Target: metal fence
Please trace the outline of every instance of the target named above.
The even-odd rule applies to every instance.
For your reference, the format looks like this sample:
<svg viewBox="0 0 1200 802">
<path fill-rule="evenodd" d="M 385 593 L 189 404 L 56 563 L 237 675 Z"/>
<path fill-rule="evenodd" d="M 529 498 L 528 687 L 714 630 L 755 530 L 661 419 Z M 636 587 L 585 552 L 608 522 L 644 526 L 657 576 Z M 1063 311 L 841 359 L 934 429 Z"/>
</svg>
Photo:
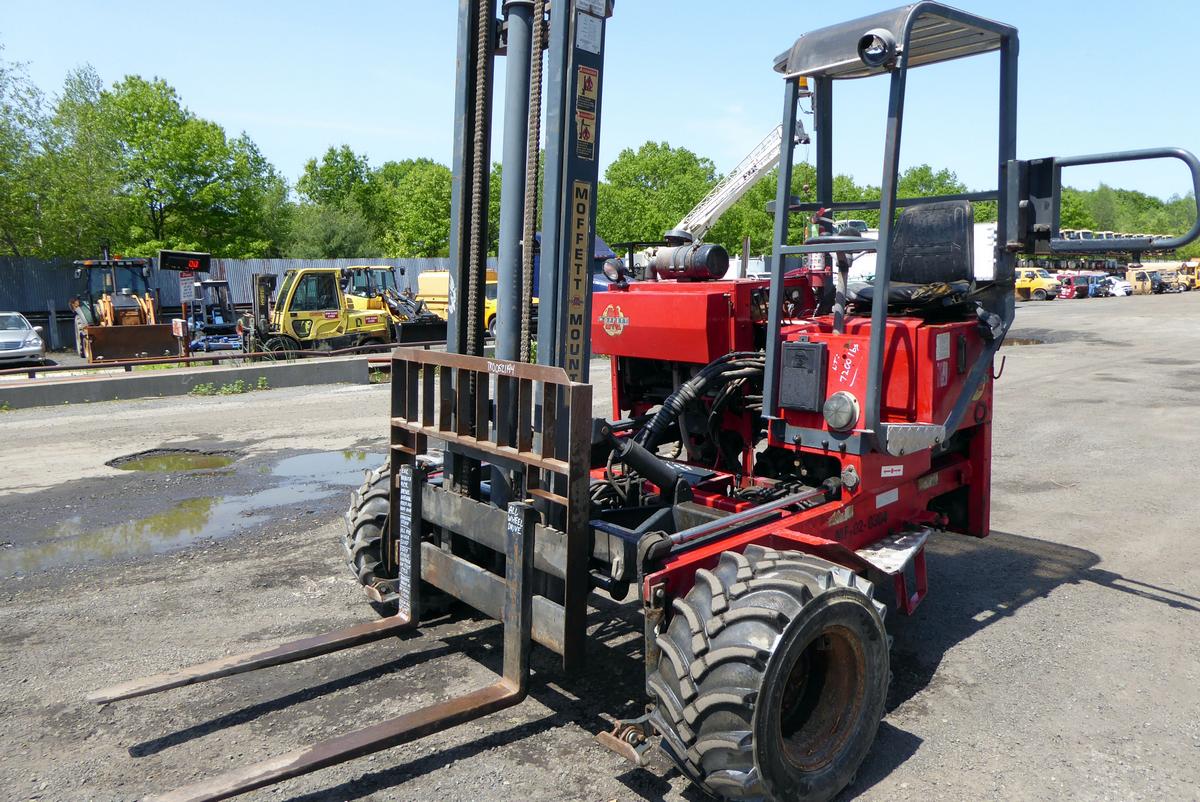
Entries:
<svg viewBox="0 0 1200 802">
<path fill-rule="evenodd" d="M 54 348 L 73 342 L 73 317 L 68 303 L 82 290 L 83 279 L 75 279 L 72 261 L 0 257 L 0 311 L 20 311 L 36 324 L 48 326 L 53 318 L 55 330 L 49 334 Z M 317 260 L 299 259 L 213 259 L 208 278 L 228 280 L 233 303 L 241 305 L 252 303 L 251 275 L 257 273 L 281 274 L 290 268 L 311 267 L 346 267 L 356 265 L 388 265 L 394 268 L 398 287 L 417 290 L 417 275 L 424 270 L 449 269 L 449 258 L 354 258 Z M 161 271 L 154 267 L 151 285 L 158 288 L 161 306 L 167 310 L 180 308 L 180 283 L 177 272 Z M 494 257 L 488 259 L 488 268 L 494 268 Z"/>
</svg>

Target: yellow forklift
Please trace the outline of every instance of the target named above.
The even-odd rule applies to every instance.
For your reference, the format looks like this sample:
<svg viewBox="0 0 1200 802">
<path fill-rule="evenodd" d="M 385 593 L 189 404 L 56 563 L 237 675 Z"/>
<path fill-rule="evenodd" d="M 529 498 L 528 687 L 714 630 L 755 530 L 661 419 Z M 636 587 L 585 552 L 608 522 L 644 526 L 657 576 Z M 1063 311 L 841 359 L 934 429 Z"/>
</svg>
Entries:
<svg viewBox="0 0 1200 802">
<path fill-rule="evenodd" d="M 252 277 L 254 285 L 253 309 L 249 318 L 242 321 L 243 345 L 250 351 L 263 351 L 282 357 L 306 350 L 327 351 L 403 342 L 418 342 L 423 335 L 431 339 L 444 339 L 445 323 L 421 307 L 414 299 L 396 291 L 390 268 L 358 268 L 310 267 L 287 270 L 280 279 L 272 274 L 257 274 Z M 381 277 L 385 272 L 392 285 L 387 287 Z"/>
</svg>

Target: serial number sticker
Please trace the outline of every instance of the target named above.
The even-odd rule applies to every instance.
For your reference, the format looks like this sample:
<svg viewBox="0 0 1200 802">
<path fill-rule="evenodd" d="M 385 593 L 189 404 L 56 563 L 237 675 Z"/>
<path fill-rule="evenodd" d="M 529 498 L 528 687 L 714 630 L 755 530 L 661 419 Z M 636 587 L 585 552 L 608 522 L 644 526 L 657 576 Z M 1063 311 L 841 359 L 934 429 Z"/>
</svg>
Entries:
<svg viewBox="0 0 1200 802">
<path fill-rule="evenodd" d="M 898 477 L 903 476 L 904 471 L 904 467 L 901 463 L 900 465 L 886 465 L 881 468 L 881 478 Z"/>
<path fill-rule="evenodd" d="M 487 364 L 488 371 L 493 374 L 502 375 L 515 375 L 515 364 L 510 362 L 495 362 L 488 359 Z"/>
<path fill-rule="evenodd" d="M 893 489 L 880 494 L 876 496 L 876 508 L 878 509 L 891 504 L 897 501 L 899 497 L 899 488 L 893 488 Z"/>
<path fill-rule="evenodd" d="M 580 49 L 593 54 L 600 54 L 603 27 L 601 19 L 588 13 L 579 13 L 576 18 L 576 46 Z"/>
<path fill-rule="evenodd" d="M 936 349 L 935 360 L 949 359 L 950 355 L 950 342 L 951 338 L 949 332 L 937 334 L 936 341 Z"/>
</svg>

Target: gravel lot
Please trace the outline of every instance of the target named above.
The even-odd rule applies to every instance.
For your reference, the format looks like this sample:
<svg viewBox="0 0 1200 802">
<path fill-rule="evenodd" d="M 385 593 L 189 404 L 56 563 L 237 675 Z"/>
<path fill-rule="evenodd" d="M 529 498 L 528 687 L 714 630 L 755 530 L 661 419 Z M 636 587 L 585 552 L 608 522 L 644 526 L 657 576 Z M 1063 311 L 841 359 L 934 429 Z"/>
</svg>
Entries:
<svg viewBox="0 0 1200 802">
<path fill-rule="evenodd" d="M 337 541 L 346 489 L 384 448 L 386 386 L 278 389 L 228 398 L 177 398 L 0 413 L 0 506 L 3 510 L 0 706 L 6 712 L 0 747 L 0 795 L 10 799 L 131 800 L 364 725 L 485 682 L 499 663 L 499 625 L 466 615 L 440 620 L 417 636 L 102 708 L 83 703 L 85 692 L 117 681 L 373 617 L 343 565 Z M 1200 438 L 1200 293 L 1021 305 L 1013 337 L 1041 343 L 1006 347 L 1004 373 L 997 385 L 992 536 L 983 541 L 943 535 L 930 545 L 930 594 L 914 618 L 891 617 L 894 679 L 887 714 L 874 749 L 845 799 L 1197 799 L 1200 795 L 1200 574 L 1194 556 L 1200 531 L 1195 442 Z M 532 698 L 517 708 L 421 741 L 309 775 L 246 797 L 275 800 L 701 800 L 662 758 L 643 772 L 593 743 L 606 714 L 631 715 L 642 705 L 636 612 L 604 627 L 585 674 L 565 679 L 548 653 L 535 649 Z M 130 473 L 104 464 L 122 455 L 163 447 L 235 452 L 231 466 L 198 474 Z"/>
</svg>

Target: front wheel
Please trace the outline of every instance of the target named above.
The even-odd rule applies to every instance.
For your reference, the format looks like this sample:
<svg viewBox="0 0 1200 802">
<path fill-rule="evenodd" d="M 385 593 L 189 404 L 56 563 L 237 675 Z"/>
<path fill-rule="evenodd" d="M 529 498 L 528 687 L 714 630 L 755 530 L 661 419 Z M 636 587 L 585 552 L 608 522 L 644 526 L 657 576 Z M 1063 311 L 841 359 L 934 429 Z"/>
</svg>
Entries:
<svg viewBox="0 0 1200 802">
<path fill-rule="evenodd" d="M 1045 301 L 1047 298 L 1047 294 L 1045 290 L 1039 289 L 1034 291 L 1033 296 L 1034 300 L 1041 301 Z"/>
<path fill-rule="evenodd" d="M 273 360 L 288 360 L 295 359 L 301 347 L 298 341 L 286 336 L 275 336 L 267 339 L 261 347 L 263 352 L 267 354 L 267 358 Z"/>
<path fill-rule="evenodd" d="M 397 573 L 386 567 L 383 557 L 384 537 L 390 511 L 390 495 L 389 482 L 391 475 L 390 461 L 385 461 L 381 466 L 366 473 L 362 485 L 351 494 L 350 506 L 344 515 L 344 531 L 340 542 L 348 565 L 359 584 L 387 593 Z M 454 599 L 423 580 L 421 586 L 421 606 L 422 620 L 445 613 L 453 607 Z M 371 604 L 382 616 L 395 614 L 396 603 L 373 603 Z"/>
<path fill-rule="evenodd" d="M 494 340 L 495 340 L 496 336 L 496 317 L 492 316 L 488 321 L 486 327 L 488 336 Z"/>
<path fill-rule="evenodd" d="M 782 552 L 751 545 L 742 553 L 724 552 L 713 570 L 697 570 L 695 585 L 686 596 L 673 602 L 674 615 L 666 631 L 655 639 L 662 656 L 647 685 L 657 704 L 650 718 L 662 736 L 662 747 L 683 772 L 710 794 L 732 800 L 828 800 L 850 783 L 873 743 L 883 712 L 889 679 L 889 647 L 883 623 L 884 606 L 872 599 L 872 584 L 841 566 L 796 552 Z"/>
</svg>

